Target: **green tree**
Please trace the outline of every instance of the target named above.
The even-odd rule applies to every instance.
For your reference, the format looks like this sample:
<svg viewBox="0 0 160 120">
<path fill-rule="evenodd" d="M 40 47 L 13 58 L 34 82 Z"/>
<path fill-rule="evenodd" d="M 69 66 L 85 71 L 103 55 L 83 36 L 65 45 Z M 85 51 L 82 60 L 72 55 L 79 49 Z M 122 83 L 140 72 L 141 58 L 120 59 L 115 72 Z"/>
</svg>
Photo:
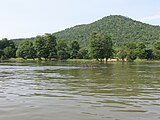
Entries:
<svg viewBox="0 0 160 120">
<path fill-rule="evenodd" d="M 36 51 L 38 59 L 41 60 L 41 58 L 48 58 L 48 54 L 46 54 L 46 50 L 47 52 L 46 48 L 45 43 L 46 45 L 45 40 L 43 36 L 37 36 L 34 41 L 34 47 Z"/>
<path fill-rule="evenodd" d="M 9 46 L 9 42 L 7 38 L 2 38 L 4 39 L 0 40 L 0 49 L 2 50 L 7 47 Z"/>
<path fill-rule="evenodd" d="M 4 51 L 0 49 L 0 59 L 1 61 L 4 55 Z"/>
<path fill-rule="evenodd" d="M 127 57 L 127 53 L 126 48 L 123 47 L 118 51 L 117 56 L 121 59 L 122 59 L 123 62 L 126 57 Z"/>
<path fill-rule="evenodd" d="M 130 42 L 126 44 L 127 48 L 131 50 L 135 50 L 137 47 L 136 43 L 132 42 Z"/>
<path fill-rule="evenodd" d="M 127 54 L 127 60 L 131 62 L 135 60 L 137 57 L 137 55 L 135 51 L 133 50 L 129 50 Z"/>
<path fill-rule="evenodd" d="M 160 50 L 154 49 L 153 53 L 154 57 L 155 58 L 153 59 L 160 60 Z"/>
<path fill-rule="evenodd" d="M 154 57 L 153 50 L 151 49 L 146 49 L 145 52 L 145 59 L 150 60 L 148 59 L 153 59 Z"/>
<path fill-rule="evenodd" d="M 80 49 L 79 43 L 77 41 L 73 41 L 71 44 L 70 51 L 70 58 L 72 59 L 76 59 L 78 57 L 78 53 Z"/>
<path fill-rule="evenodd" d="M 100 61 L 103 61 L 101 60 L 105 58 L 107 59 L 111 57 L 112 57 L 113 53 L 112 44 L 113 46 L 111 38 L 105 35 L 106 36 L 104 36 L 99 33 L 93 33 L 91 36 L 90 45 L 91 53 L 92 57 L 98 60 L 100 59 Z"/>
<path fill-rule="evenodd" d="M 160 41 L 157 41 L 153 44 L 154 48 L 153 52 L 154 56 L 154 59 L 159 60 L 160 60 Z"/>
<path fill-rule="evenodd" d="M 144 49 L 140 49 L 142 50 L 138 50 L 137 55 L 140 59 L 146 59 L 146 50 Z"/>
<path fill-rule="evenodd" d="M 160 41 L 156 41 L 154 44 L 154 48 L 158 50 L 160 50 Z"/>
<path fill-rule="evenodd" d="M 0 40 L 0 49 L 2 50 L 7 47 L 10 47 L 15 48 L 15 45 L 13 41 L 6 39 L 8 38 L 2 38 L 4 39 Z"/>
<path fill-rule="evenodd" d="M 24 59 L 30 59 L 30 58 L 34 59 L 36 56 L 36 52 L 33 46 L 33 43 L 27 40 L 20 42 L 18 46 L 18 48 L 16 52 L 16 56 L 19 57 L 23 58 Z"/>
<path fill-rule="evenodd" d="M 145 49 L 146 47 L 146 45 L 142 42 L 141 42 L 137 44 L 136 47 L 138 49 Z"/>
<path fill-rule="evenodd" d="M 113 50 L 112 46 L 113 48 L 113 44 L 111 38 L 112 37 L 110 37 L 105 34 L 103 37 L 104 41 L 103 39 L 104 43 L 105 57 L 107 61 L 109 57 L 110 59 L 113 55 L 114 50 Z"/>
<path fill-rule="evenodd" d="M 4 50 L 4 56 L 5 54 L 6 58 L 15 58 L 16 56 L 16 49 L 11 47 L 8 47 L 4 48 L 3 52 Z"/>
<path fill-rule="evenodd" d="M 137 57 L 139 57 L 141 59 L 145 59 L 146 57 L 146 52 L 145 54 L 146 46 L 144 43 L 140 42 L 139 44 L 138 42 L 135 52 L 136 50 Z"/>
<path fill-rule="evenodd" d="M 78 58 L 81 59 L 88 59 L 89 57 L 88 50 L 84 48 L 81 48 L 78 53 Z"/>
<path fill-rule="evenodd" d="M 0 48 L 3 52 L 3 58 L 7 59 L 8 58 L 15 57 L 16 51 L 15 45 L 13 41 L 6 39 L 8 38 L 3 38 L 5 39 L 0 40 Z"/>
<path fill-rule="evenodd" d="M 132 42 L 131 42 L 127 44 L 126 43 L 127 51 L 127 60 L 130 61 L 134 61 L 137 57 L 137 52 L 136 51 L 137 47 L 136 43 Z"/>
<path fill-rule="evenodd" d="M 53 58 L 57 58 L 57 52 L 56 45 L 57 47 L 56 37 L 52 34 L 50 34 L 46 33 L 44 37 L 45 41 L 45 54 L 49 56 L 45 56 L 51 60 Z"/>
<path fill-rule="evenodd" d="M 69 52 L 68 48 L 69 49 L 65 41 L 63 40 L 58 40 L 57 45 L 57 51 L 58 57 L 60 60 L 64 60 L 69 58 L 69 55 L 70 57 L 68 50 Z"/>
</svg>

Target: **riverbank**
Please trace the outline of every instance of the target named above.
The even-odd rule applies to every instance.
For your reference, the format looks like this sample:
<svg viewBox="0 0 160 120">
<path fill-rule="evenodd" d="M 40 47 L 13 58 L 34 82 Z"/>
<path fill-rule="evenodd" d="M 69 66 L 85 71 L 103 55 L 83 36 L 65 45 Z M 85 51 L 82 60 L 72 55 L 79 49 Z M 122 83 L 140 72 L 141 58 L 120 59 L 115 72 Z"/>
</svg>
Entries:
<svg viewBox="0 0 160 120">
<path fill-rule="evenodd" d="M 125 61 L 120 60 L 116 59 L 108 59 L 108 61 L 105 60 L 101 62 L 96 60 L 97 59 L 68 59 L 66 60 L 53 60 L 56 61 L 60 61 L 64 62 L 62 61 L 69 62 L 77 62 L 84 63 L 88 62 L 93 63 L 102 63 L 105 62 L 103 63 L 110 62 L 129 62 L 125 60 Z M 32 60 L 34 59 L 30 59 L 16 58 L 11 58 L 7 60 L 2 60 L 5 61 L 11 61 L 24 62 L 28 61 L 37 62 L 42 62 L 43 61 L 44 63 L 45 61 L 45 59 L 42 59 L 41 61 L 36 58 L 37 59 Z M 138 63 L 139 62 L 160 62 L 160 60 L 153 60 L 141 59 L 137 59 L 132 62 L 134 62 Z M 46 61 L 46 62 L 50 62 L 51 61 Z"/>
</svg>

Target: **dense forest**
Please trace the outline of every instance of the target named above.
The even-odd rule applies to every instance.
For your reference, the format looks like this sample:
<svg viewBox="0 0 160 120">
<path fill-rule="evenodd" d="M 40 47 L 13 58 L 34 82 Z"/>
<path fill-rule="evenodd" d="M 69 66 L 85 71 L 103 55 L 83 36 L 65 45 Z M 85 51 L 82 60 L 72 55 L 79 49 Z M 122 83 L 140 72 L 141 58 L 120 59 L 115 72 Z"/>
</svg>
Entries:
<svg viewBox="0 0 160 120">
<path fill-rule="evenodd" d="M 158 26 L 154 26 L 140 22 L 136 21 L 126 17 L 118 15 L 110 15 L 112 16 L 105 17 L 97 21 L 90 24 L 83 25 L 79 25 L 56 33 L 54 34 L 57 38 L 58 39 L 63 39 L 68 41 L 72 41 L 77 40 L 82 46 L 86 46 L 88 42 L 89 38 L 90 35 L 94 32 L 98 32 L 102 34 L 106 34 L 112 37 L 113 43 L 117 46 L 119 46 L 125 43 L 132 42 L 143 42 L 146 44 L 150 44 L 157 40 L 160 40 L 160 27 Z"/>
<path fill-rule="evenodd" d="M 136 43 L 134 42 L 129 42 L 122 46 L 114 48 L 114 46 L 112 38 L 106 34 L 104 35 L 100 33 L 95 32 L 94 31 L 89 38 L 89 42 L 88 47 L 81 47 L 78 41 L 73 41 L 69 44 L 64 40 L 57 40 L 57 38 L 53 35 L 55 34 L 46 34 L 42 36 L 38 36 L 34 38 L 34 41 L 24 40 L 16 44 L 12 41 L 11 40 L 3 39 L 0 42 L 0 58 L 1 60 L 5 60 L 11 58 L 16 58 L 31 59 L 35 60 L 36 57 L 39 60 L 56 60 L 77 59 L 95 59 L 98 61 L 106 61 L 110 58 L 114 58 L 118 61 L 133 61 L 138 58 L 140 59 L 155 60 L 160 60 L 160 41 L 157 41 L 152 44 L 152 47 L 147 47 L 145 43 L 141 42 Z"/>
<path fill-rule="evenodd" d="M 121 61 L 127 60 L 128 61 L 133 61 L 138 58 L 141 59 L 148 59 L 154 60 L 152 59 L 160 60 L 160 26 L 154 26 L 139 22 L 123 16 L 111 15 L 112 16 L 105 17 L 93 23 L 84 25 L 80 25 L 55 33 L 51 34 L 47 34 L 31 38 L 17 39 L 12 40 L 4 39 L 0 40 L 0 59 L 2 60 L 12 58 L 34 59 L 36 58 L 39 60 L 55 60 L 78 59 L 95 59 L 99 61 L 103 61 L 104 59 L 108 60 L 110 58 L 115 58 Z"/>
<path fill-rule="evenodd" d="M 78 41 L 81 46 L 87 46 L 89 42 L 89 38 L 93 32 L 97 32 L 102 34 L 106 34 L 111 37 L 115 46 L 120 46 L 124 44 L 124 43 L 133 42 L 144 42 L 144 43 L 149 45 L 156 41 L 156 40 L 160 40 L 160 26 L 155 26 L 147 24 L 130 19 L 130 18 L 118 15 L 112 15 L 103 18 L 90 24 L 78 25 L 74 27 L 68 28 L 65 30 L 59 32 L 53 33 L 57 39 L 62 39 L 68 41 L 66 42 Z M 14 39 L 13 41 L 17 42 L 23 40 L 27 40 L 25 39 L 32 41 L 35 39 L 33 38 L 25 38 L 21 39 Z"/>
</svg>

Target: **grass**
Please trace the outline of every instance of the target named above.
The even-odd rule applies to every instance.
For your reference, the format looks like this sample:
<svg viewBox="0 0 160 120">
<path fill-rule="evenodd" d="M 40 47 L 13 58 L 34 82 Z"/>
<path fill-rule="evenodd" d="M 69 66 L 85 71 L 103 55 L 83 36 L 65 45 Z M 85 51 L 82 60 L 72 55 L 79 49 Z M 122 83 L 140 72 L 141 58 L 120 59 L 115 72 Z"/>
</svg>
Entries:
<svg viewBox="0 0 160 120">
<path fill-rule="evenodd" d="M 94 59 L 68 59 L 65 61 L 72 62 L 98 62 Z"/>
<path fill-rule="evenodd" d="M 91 63 L 95 63 L 99 62 L 95 60 L 97 59 L 69 59 L 65 60 L 62 60 L 63 61 L 70 62 L 75 62 L 84 63 L 88 62 L 89 64 L 89 62 Z M 31 61 L 40 61 L 36 58 L 35 60 L 31 59 L 15 58 L 11 58 L 7 60 L 10 61 L 16 61 L 20 62 Z M 136 63 L 140 62 L 138 63 L 143 62 L 160 62 L 160 60 L 153 60 L 141 59 L 137 59 L 133 62 L 138 62 Z M 45 59 L 42 59 L 42 61 L 45 61 Z M 119 62 L 121 61 L 116 61 Z M 58 60 L 60 61 L 61 61 L 61 60 Z M 108 62 L 110 62 L 109 60 Z"/>
<path fill-rule="evenodd" d="M 141 59 L 137 59 L 133 62 L 160 62 L 160 60 L 153 60 Z"/>
<path fill-rule="evenodd" d="M 29 59 L 17 58 L 11 58 L 7 60 L 12 61 L 35 61 L 39 59 L 32 60 L 34 59 Z"/>
<path fill-rule="evenodd" d="M 98 62 L 94 59 L 69 59 L 65 60 L 58 60 L 61 61 L 74 62 Z M 35 60 L 31 59 L 15 58 L 11 58 L 7 60 L 12 61 L 40 61 L 36 58 Z M 45 59 L 42 59 L 42 61 L 45 61 Z"/>
</svg>

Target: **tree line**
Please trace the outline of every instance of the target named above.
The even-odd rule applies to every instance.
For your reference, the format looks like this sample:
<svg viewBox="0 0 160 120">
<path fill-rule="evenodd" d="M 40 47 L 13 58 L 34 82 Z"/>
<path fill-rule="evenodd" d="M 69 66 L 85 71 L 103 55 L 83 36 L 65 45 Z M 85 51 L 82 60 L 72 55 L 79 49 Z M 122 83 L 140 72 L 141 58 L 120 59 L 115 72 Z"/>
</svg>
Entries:
<svg viewBox="0 0 160 120">
<path fill-rule="evenodd" d="M 5 39 L 0 40 L 0 59 L 2 60 L 12 58 L 34 59 L 36 58 L 39 60 L 57 60 L 76 59 L 95 59 L 98 61 L 108 60 L 110 58 L 115 58 L 118 60 L 124 61 L 125 60 L 129 61 L 133 61 L 138 58 L 141 59 L 154 60 L 160 60 L 160 41 L 157 41 L 153 43 L 154 44 L 149 46 L 142 42 L 137 43 L 131 42 L 118 47 L 115 47 L 115 46 L 111 37 L 105 34 L 105 35 L 100 33 L 94 32 L 89 37 L 89 43 L 85 48 L 80 46 L 80 44 L 76 41 L 68 42 L 65 40 L 57 40 L 54 34 L 46 34 L 42 36 L 38 36 L 34 38 L 34 41 L 25 40 L 20 42 L 16 44 L 13 41 Z"/>
</svg>

